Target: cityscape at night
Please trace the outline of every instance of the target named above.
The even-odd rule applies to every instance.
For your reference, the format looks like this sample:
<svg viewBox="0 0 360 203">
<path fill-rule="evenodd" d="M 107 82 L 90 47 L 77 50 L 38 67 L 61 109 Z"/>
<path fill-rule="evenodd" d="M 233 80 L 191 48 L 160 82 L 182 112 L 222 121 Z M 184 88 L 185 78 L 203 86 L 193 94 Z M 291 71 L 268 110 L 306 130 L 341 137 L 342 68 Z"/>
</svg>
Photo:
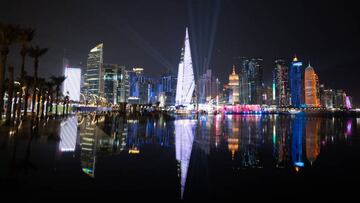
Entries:
<svg viewBox="0 0 360 203">
<path fill-rule="evenodd" d="M 5 0 L 0 3 L 0 191 L 1 197 L 34 200 L 47 196 L 64 198 L 76 196 L 86 199 L 163 200 L 191 202 L 201 200 L 258 200 L 287 199 L 307 200 L 311 197 L 326 200 L 359 199 L 356 186 L 360 180 L 360 93 L 358 86 L 360 43 L 360 16 L 355 3 L 338 1 L 282 0 L 271 1 L 199 0 L 137 0 L 105 1 L 67 0 L 45 1 Z"/>
</svg>

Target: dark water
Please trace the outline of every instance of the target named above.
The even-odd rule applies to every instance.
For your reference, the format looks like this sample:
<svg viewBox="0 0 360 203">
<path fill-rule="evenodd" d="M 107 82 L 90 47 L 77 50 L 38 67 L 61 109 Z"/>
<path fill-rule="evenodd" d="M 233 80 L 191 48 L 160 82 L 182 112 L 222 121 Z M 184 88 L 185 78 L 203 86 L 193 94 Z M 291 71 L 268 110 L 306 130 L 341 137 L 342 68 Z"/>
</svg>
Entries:
<svg viewBox="0 0 360 203">
<path fill-rule="evenodd" d="M 59 123 L 55 121 L 45 127 L 40 128 L 39 135 L 31 138 L 26 129 L 15 135 L 1 135 L 0 161 L 0 194 L 16 197 L 39 198 L 50 194 L 59 198 L 74 195 L 90 198 L 141 199 L 148 200 L 155 199 L 184 200 L 269 199 L 273 198 L 298 199 L 307 199 L 311 196 L 323 199 L 342 199 L 359 198 L 358 194 L 360 181 L 360 141 L 359 136 L 360 118 L 291 116 L 281 115 L 230 115 L 202 117 L 196 120 L 187 119 L 171 121 L 143 119 L 137 120 L 113 116 L 101 117 L 96 121 L 86 117 L 71 117 Z M 60 134 L 60 141 L 53 138 Z"/>
</svg>

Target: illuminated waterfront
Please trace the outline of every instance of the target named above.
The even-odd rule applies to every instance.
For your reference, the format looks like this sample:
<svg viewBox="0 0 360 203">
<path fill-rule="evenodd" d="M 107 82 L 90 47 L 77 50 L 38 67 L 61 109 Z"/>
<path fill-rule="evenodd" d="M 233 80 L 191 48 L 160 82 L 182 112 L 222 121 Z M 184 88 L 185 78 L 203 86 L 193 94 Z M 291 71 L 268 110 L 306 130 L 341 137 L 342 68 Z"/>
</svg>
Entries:
<svg viewBox="0 0 360 203">
<path fill-rule="evenodd" d="M 1 145 L 0 158 L 1 162 L 0 175 L 2 191 L 14 193 L 23 193 L 40 191 L 52 193 L 62 192 L 66 195 L 74 191 L 79 195 L 86 193 L 88 197 L 97 196 L 102 192 L 116 193 L 124 199 L 170 199 L 175 200 L 214 199 L 224 199 L 231 198 L 240 199 L 296 197 L 300 194 L 309 193 L 319 197 L 323 195 L 316 190 L 331 190 L 336 188 L 336 198 L 353 197 L 354 185 L 360 180 L 358 164 L 359 160 L 359 118 L 345 117 L 319 117 L 299 115 L 234 115 L 202 116 L 195 120 L 190 119 L 170 121 L 162 118 L 156 119 L 126 119 L 117 115 L 96 117 L 89 116 L 70 117 L 64 120 L 50 120 L 51 128 L 40 129 L 38 136 L 31 137 L 25 130 L 13 135 L 1 136 Z M 60 135 L 60 140 L 50 138 L 55 134 Z"/>
</svg>

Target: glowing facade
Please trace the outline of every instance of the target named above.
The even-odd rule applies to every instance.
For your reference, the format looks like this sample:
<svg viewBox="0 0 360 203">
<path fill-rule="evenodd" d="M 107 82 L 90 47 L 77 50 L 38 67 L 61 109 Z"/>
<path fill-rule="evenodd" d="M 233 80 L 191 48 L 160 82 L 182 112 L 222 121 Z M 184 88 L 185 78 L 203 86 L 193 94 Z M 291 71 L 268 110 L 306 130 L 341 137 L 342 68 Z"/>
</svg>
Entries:
<svg viewBox="0 0 360 203">
<path fill-rule="evenodd" d="M 179 64 L 178 71 L 177 85 L 176 94 L 176 105 L 181 105 L 185 106 L 190 105 L 195 87 L 194 73 L 193 68 L 191 53 L 189 36 L 188 34 L 188 30 L 186 27 L 186 32 L 184 46 L 182 50 L 181 56 L 181 60 Z"/>
<path fill-rule="evenodd" d="M 313 68 L 309 65 L 305 70 L 304 82 L 305 98 L 305 104 L 309 107 L 318 107 L 320 106 L 320 102 L 318 96 L 318 91 L 317 87 L 318 82 L 318 78 Z"/>
<path fill-rule="evenodd" d="M 229 86 L 232 90 L 232 103 L 235 104 L 239 103 L 239 97 L 240 93 L 239 86 L 239 76 L 235 71 L 235 66 L 233 66 L 233 69 L 232 74 L 229 75 Z"/>
<path fill-rule="evenodd" d="M 303 102 L 303 73 L 302 62 L 298 61 L 298 58 L 295 56 L 291 64 L 290 70 L 290 74 L 289 81 L 290 79 L 291 97 L 291 105 L 294 107 L 300 107 Z"/>
<path fill-rule="evenodd" d="M 81 69 L 79 68 L 73 68 L 66 66 L 64 69 L 64 75 L 66 78 L 63 84 L 63 95 L 68 95 L 70 100 L 75 101 L 79 101 L 80 99 L 80 93 L 81 73 Z"/>
<path fill-rule="evenodd" d="M 104 92 L 104 86 L 102 78 L 103 52 L 103 44 L 101 43 L 96 46 L 92 49 L 88 55 L 87 64 L 87 78 L 86 78 L 88 85 L 88 91 L 90 94 L 94 94 L 101 97 Z"/>
<path fill-rule="evenodd" d="M 275 61 L 275 67 L 273 75 L 273 96 L 273 100 L 276 100 L 276 104 L 280 107 L 284 107 L 289 106 L 289 86 L 288 81 L 289 83 L 288 72 L 288 68 L 285 64 L 284 60 L 279 59 Z"/>
</svg>

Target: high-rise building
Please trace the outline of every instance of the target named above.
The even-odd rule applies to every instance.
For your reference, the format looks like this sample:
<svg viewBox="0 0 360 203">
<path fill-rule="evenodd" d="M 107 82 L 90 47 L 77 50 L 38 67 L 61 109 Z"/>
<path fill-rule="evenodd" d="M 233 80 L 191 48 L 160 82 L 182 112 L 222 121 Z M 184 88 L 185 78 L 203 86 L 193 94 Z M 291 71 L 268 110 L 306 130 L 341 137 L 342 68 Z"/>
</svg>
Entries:
<svg viewBox="0 0 360 203">
<path fill-rule="evenodd" d="M 240 92 L 239 95 L 239 103 L 242 104 L 261 104 L 262 100 L 263 82 L 263 67 L 262 65 L 263 59 L 259 58 L 253 58 L 249 59 L 245 57 L 240 57 L 238 62 L 236 63 L 240 65 L 239 88 Z"/>
<path fill-rule="evenodd" d="M 249 61 L 248 66 L 248 74 L 249 94 L 249 103 L 252 104 L 261 104 L 262 100 L 262 96 L 263 78 L 263 67 L 262 65 L 263 59 L 258 58 L 254 58 Z"/>
<path fill-rule="evenodd" d="M 334 100 L 334 107 L 339 108 L 346 108 L 346 93 L 342 90 L 336 90 Z"/>
<path fill-rule="evenodd" d="M 64 68 L 64 75 L 66 78 L 63 84 L 63 95 L 68 95 L 70 100 L 75 101 L 80 101 L 80 94 L 81 74 L 81 69 L 79 68 L 73 68 L 68 66 Z"/>
<path fill-rule="evenodd" d="M 331 89 L 325 89 L 324 88 L 323 93 L 321 97 L 321 106 L 327 108 L 333 108 L 334 106 L 334 102 L 335 92 Z"/>
<path fill-rule="evenodd" d="M 232 72 L 229 76 L 229 82 L 228 84 L 230 89 L 232 89 L 232 103 L 234 104 L 238 104 L 239 102 L 239 93 L 240 95 L 239 88 L 239 76 L 235 71 L 235 66 L 234 64 Z"/>
<path fill-rule="evenodd" d="M 302 62 L 298 60 L 299 59 L 295 56 L 291 64 L 290 70 L 290 74 L 289 81 L 290 79 L 291 105 L 294 107 L 300 107 L 303 103 L 303 77 L 303 73 Z"/>
<path fill-rule="evenodd" d="M 88 53 L 87 66 L 87 76 L 86 80 L 88 84 L 88 90 L 89 94 L 94 94 L 98 96 L 102 96 L 104 92 L 104 86 L 103 82 L 102 77 L 103 54 L 103 43 L 96 45 L 93 49 L 91 49 L 89 55 Z"/>
<path fill-rule="evenodd" d="M 116 98 L 116 93 L 117 93 L 116 89 L 117 85 L 116 81 L 117 77 L 117 73 L 118 65 L 114 64 L 104 64 L 106 63 L 103 64 L 102 73 L 104 82 L 104 95 L 103 95 L 107 100 L 107 102 L 114 104 L 116 104 L 117 103 Z"/>
<path fill-rule="evenodd" d="M 116 77 L 117 86 L 116 91 L 117 103 L 123 103 L 127 102 L 127 98 L 129 97 L 130 86 L 129 85 L 129 78 L 124 66 L 120 66 L 119 68 L 118 66 Z"/>
<path fill-rule="evenodd" d="M 241 58 L 241 62 L 239 63 L 241 68 L 240 68 L 239 87 L 240 92 L 239 96 L 239 100 L 240 104 L 248 104 L 249 102 L 249 92 L 248 73 L 248 66 L 249 60 L 245 58 Z"/>
<path fill-rule="evenodd" d="M 163 74 L 160 79 L 158 90 L 158 100 L 161 104 L 163 106 L 173 106 L 175 105 L 176 87 L 176 77 L 171 73 L 166 73 L 168 74 Z"/>
<path fill-rule="evenodd" d="M 273 74 L 273 85 L 272 83 L 273 98 L 276 102 L 276 105 L 280 107 L 284 107 L 289 106 L 290 98 L 289 87 L 288 68 L 285 64 L 285 61 L 281 59 L 277 59 L 276 61 L 275 59 L 275 68 Z"/>
<path fill-rule="evenodd" d="M 193 95 L 193 93 L 195 89 L 195 84 L 193 67 L 192 60 L 190 45 L 190 42 L 188 33 L 188 29 L 186 27 L 186 32 L 185 37 L 184 46 L 181 53 L 181 59 L 178 68 L 177 86 L 176 93 L 176 105 L 181 105 L 185 106 L 190 105 Z"/>
<path fill-rule="evenodd" d="M 318 95 L 319 97 L 319 85 L 318 78 L 313 68 L 309 65 L 305 70 L 304 80 L 305 100 L 305 104 L 309 107 L 319 107 L 320 105 Z"/>
</svg>

